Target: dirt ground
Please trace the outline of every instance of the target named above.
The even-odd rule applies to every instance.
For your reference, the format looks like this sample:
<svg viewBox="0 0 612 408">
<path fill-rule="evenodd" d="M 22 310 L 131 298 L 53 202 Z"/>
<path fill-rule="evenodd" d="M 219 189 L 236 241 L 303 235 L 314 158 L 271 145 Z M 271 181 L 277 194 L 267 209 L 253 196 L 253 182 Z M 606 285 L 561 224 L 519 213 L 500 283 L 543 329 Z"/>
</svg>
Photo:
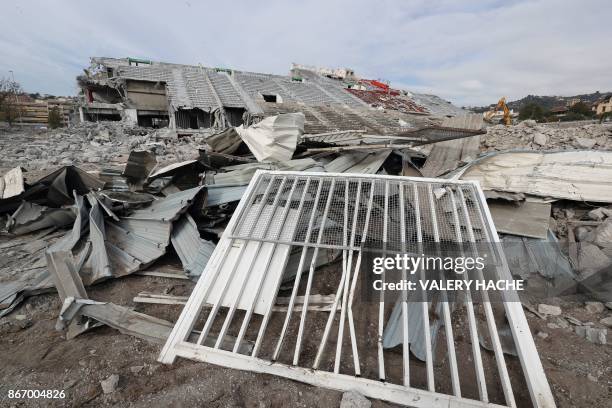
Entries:
<svg viewBox="0 0 612 408">
<path fill-rule="evenodd" d="M 60 305 L 59 297 L 53 292 L 28 298 L 10 315 L 0 320 L 0 406 L 152 406 L 261 407 L 338 407 L 342 396 L 340 392 L 315 387 L 272 376 L 239 371 L 181 359 L 172 365 L 161 365 L 156 360 L 162 346 L 122 334 L 108 327 L 97 328 L 68 341 L 54 328 Z M 580 338 L 569 329 L 552 329 L 547 326 L 549 322 L 526 312 L 547 375 L 559 407 L 609 407 L 612 385 L 611 381 L 612 349 L 611 345 L 597 345 Z M 96 285 L 88 290 L 91 298 L 134 307 L 139 311 L 174 322 L 182 306 L 135 304 L 131 299 L 141 291 L 181 295 L 190 293 L 193 283 L 183 280 L 143 276 L 130 276 Z M 66 398 L 62 400 L 22 400 L 8 399 L 7 394 L 10 389 L 50 389 L 65 390 Z M 560 301 L 564 313 L 583 321 L 595 321 L 610 311 L 598 315 L 588 314 L 581 302 Z M 463 395 L 470 396 L 475 390 L 475 384 L 464 381 L 473 363 L 459 359 Z M 120 380 L 117 392 L 103 394 L 100 381 L 118 373 Z M 456 337 L 457 355 L 471 347 L 468 336 L 462 334 L 459 320 Z M 514 383 L 518 406 L 529 406 L 528 393 L 524 384 Z M 520 365 L 515 357 L 506 356 L 512 378 L 520 378 Z M 423 389 L 425 384 L 419 374 L 419 361 L 412 359 L 414 385 Z M 444 358 L 438 358 L 435 366 L 436 380 L 448 373 Z M 501 386 L 487 384 L 492 401 L 502 401 Z M 450 392 L 449 380 L 441 379 L 436 390 Z M 485 368 L 493 364 L 492 353 L 483 350 Z M 386 353 L 391 360 L 402 357 L 396 349 Z M 373 407 L 390 407 L 395 405 L 373 400 Z M 534 335 L 539 332 L 548 333 L 546 339 Z M 311 330 L 322 330 L 317 323 Z M 442 336 L 437 343 L 445 343 Z"/>
</svg>

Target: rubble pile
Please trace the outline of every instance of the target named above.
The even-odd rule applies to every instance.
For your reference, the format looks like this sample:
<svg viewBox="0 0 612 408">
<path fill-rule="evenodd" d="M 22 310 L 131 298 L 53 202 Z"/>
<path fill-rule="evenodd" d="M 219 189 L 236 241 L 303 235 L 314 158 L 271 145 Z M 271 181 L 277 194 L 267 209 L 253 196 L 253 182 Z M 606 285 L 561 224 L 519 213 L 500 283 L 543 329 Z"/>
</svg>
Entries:
<svg viewBox="0 0 612 408">
<path fill-rule="evenodd" d="M 18 166 L 3 172 L 0 185 L 0 219 L 6 235 L 16 237 L 33 235 L 36 246 L 32 251 L 26 240 L 14 246 L 6 244 L 13 254 L 19 254 L 20 261 L 6 260 L 0 271 L 0 278 L 8 284 L 0 294 L 2 304 L 1 315 L 9 314 L 26 296 L 56 287 L 68 307 L 86 296 L 86 287 L 101 281 L 145 271 L 167 252 L 176 253 L 180 261 L 183 276 L 197 280 L 240 199 L 257 170 L 284 170 L 306 172 L 385 173 L 399 175 L 414 166 L 401 150 L 442 140 L 459 140 L 483 133 L 478 129 L 466 129 L 450 124 L 446 126 L 429 125 L 386 138 L 371 138 L 360 130 L 304 135 L 304 114 L 289 113 L 269 117 L 256 124 L 216 132 L 211 129 L 190 132 L 136 127 L 124 122 L 85 122 L 71 127 L 46 131 L 21 129 L 2 139 L 7 154 L 3 157 L 2 166 Z M 70 327 L 73 315 L 60 318 L 63 327 Z M 89 328 L 79 323 L 77 334 Z M 59 240 L 58 230 L 68 230 Z M 28 177 L 28 170 L 36 175 Z M 90 309 L 102 306 L 88 305 Z"/>
<path fill-rule="evenodd" d="M 452 325 L 465 349 L 492 350 L 496 358 L 529 360 L 544 375 L 532 337 L 525 336 L 530 356 L 512 342 L 512 327 L 500 324 L 495 342 L 480 334 L 492 325 L 493 310 L 477 314 L 455 326 L 450 320 L 455 311 L 436 299 L 423 313 L 402 311 L 402 301 L 389 301 L 388 316 L 379 315 L 380 332 L 362 339 L 350 324 L 361 324 L 362 314 L 352 312 L 357 276 L 353 271 L 353 249 L 366 242 L 371 215 L 374 225 L 390 225 L 389 232 L 414 228 L 399 221 L 409 217 L 419 221 L 415 234 L 425 242 L 488 241 L 487 221 L 499 231 L 511 274 L 528 280 L 530 288 L 524 307 L 544 322 L 535 333 L 537 342 L 549 342 L 557 330 L 600 348 L 606 345 L 611 315 L 606 298 L 612 294 L 612 130 L 607 124 L 560 128 L 525 122 L 516 126 L 482 128 L 482 118 L 476 114 L 444 119 L 441 123 L 377 136 L 360 129 L 305 134 L 305 115 L 299 112 L 274 115 L 249 125 L 193 131 L 143 128 L 122 122 L 88 122 L 47 132 L 19 130 L 0 134 L 4 154 L 0 160 L 0 247 L 7 255 L 0 260 L 0 316 L 8 316 L 28 297 L 56 289 L 63 303 L 55 326 L 70 339 L 101 325 L 165 346 L 159 360 L 171 364 L 181 325 L 189 326 L 178 345 L 184 357 L 202 358 L 184 347 L 188 340 L 199 339 L 192 347 L 221 348 L 239 361 L 244 354 L 255 355 L 261 346 L 258 336 L 243 337 L 246 330 L 227 331 L 235 310 L 244 309 L 246 325 L 252 314 L 263 316 L 264 326 L 273 310 L 289 317 L 274 324 L 288 341 L 300 343 L 307 311 L 329 318 L 309 333 L 325 346 L 336 311 L 349 322 L 352 349 L 366 348 L 401 360 L 410 356 L 411 364 L 441 364 L 425 344 L 435 349 L 441 331 L 453 342 Z M 170 278 L 187 284 L 208 279 L 194 294 L 138 291 L 128 306 L 88 297 L 90 291 L 102 282 L 122 279 L 127 275 Z M 184 312 L 197 319 L 188 309 L 194 296 L 209 309 L 212 320 L 222 307 L 229 319 L 218 327 L 207 322 L 202 330 L 180 317 L 177 324 L 133 309 L 140 304 L 187 305 Z M 113 374 L 100 382 L 104 394 L 121 393 L 123 377 Z M 370 406 L 361 389 L 344 394 L 341 406 Z M 582 315 L 570 314 L 564 295 L 579 299 Z M 295 311 L 304 313 L 295 333 L 286 329 Z M 271 362 L 263 371 L 295 379 Z M 477 180 L 484 195 L 454 185 L 457 181 L 473 187 Z M 309 369 L 296 380 L 317 384 Z M 55 170 L 40 177 L 29 177 L 22 171 Z M 362 221 L 359 233 L 336 235 Z M 520 304 L 512 316 L 520 323 L 525 316 Z M 493 220 L 485 220 L 482 210 L 488 206 Z M 467 312 L 467 306 L 459 305 L 456 312 Z M 14 331 L 26 325 L 10 324 Z M 312 206 L 312 214 L 299 212 Z M 311 342 L 304 350 L 317 350 Z M 409 324 L 411 337 L 404 337 Z"/>
<path fill-rule="evenodd" d="M 514 126 L 495 125 L 487 128 L 487 134 L 481 138 L 481 150 L 486 152 L 495 151 L 502 151 L 515 149 L 544 150 L 560 149 L 564 150 L 589 149 L 612 150 L 612 126 L 605 124 L 592 124 L 574 127 L 557 127 L 553 125 L 540 124 L 528 120 Z"/>
<path fill-rule="evenodd" d="M 29 170 L 43 170 L 54 166 L 90 164 L 97 166 L 110 163 L 121 167 L 130 151 L 136 149 L 153 151 L 161 162 L 183 161 L 197 156 L 197 151 L 194 156 L 194 148 L 203 143 L 206 136 L 213 132 L 204 130 L 179 137 L 176 132 L 168 129 L 155 129 L 138 127 L 121 122 L 108 122 L 82 122 L 68 127 L 49 130 L 32 130 L 24 129 L 14 132 L 0 131 L 0 149 L 3 153 L 0 158 L 0 168 L 4 169 L 21 166 Z"/>
</svg>

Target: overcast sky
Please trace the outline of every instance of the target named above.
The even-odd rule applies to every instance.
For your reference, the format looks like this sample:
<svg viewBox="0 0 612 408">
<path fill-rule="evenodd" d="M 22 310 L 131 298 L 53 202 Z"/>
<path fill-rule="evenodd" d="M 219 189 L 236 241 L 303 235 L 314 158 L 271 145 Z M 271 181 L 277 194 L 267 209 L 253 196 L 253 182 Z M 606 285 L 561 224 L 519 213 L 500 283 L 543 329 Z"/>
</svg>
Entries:
<svg viewBox="0 0 612 408">
<path fill-rule="evenodd" d="M 529 94 L 550 95 L 568 95 L 612 90 L 612 3 L 608 0 L 550 0 L 516 1 L 477 0 L 315 1 L 156 1 L 56 1 L 4 0 L 0 14 L 0 77 L 9 75 L 10 69 L 27 92 L 73 95 L 77 91 L 75 77 L 88 65 L 90 56 L 133 57 L 269 73 L 287 74 L 292 62 L 329 67 L 352 67 L 360 77 L 388 80 L 392 85 L 413 91 L 437 94 L 459 105 L 487 105 L 504 95 L 513 100 Z"/>
</svg>

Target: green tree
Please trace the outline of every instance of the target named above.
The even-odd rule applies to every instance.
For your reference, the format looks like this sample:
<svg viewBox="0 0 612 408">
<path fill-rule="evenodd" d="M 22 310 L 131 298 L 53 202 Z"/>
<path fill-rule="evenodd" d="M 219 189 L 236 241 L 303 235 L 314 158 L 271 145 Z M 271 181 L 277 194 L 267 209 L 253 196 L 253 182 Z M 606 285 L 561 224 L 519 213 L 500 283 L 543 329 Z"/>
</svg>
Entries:
<svg viewBox="0 0 612 408">
<path fill-rule="evenodd" d="M 10 127 L 16 119 L 22 115 L 21 108 L 18 103 L 18 95 L 23 93 L 22 89 L 19 83 L 6 78 L 0 78 L 0 119 L 7 121 Z"/>
<path fill-rule="evenodd" d="M 586 119 L 585 115 L 584 115 L 580 113 L 574 112 L 570 110 L 569 112 L 560 118 L 560 121 L 564 122 L 577 121 L 585 120 Z"/>
<path fill-rule="evenodd" d="M 582 115 L 585 117 L 591 117 L 593 116 L 593 112 L 588 105 L 583 102 L 579 102 L 569 107 L 569 111 L 577 114 Z"/>
<path fill-rule="evenodd" d="M 59 128 L 62 124 L 62 119 L 59 108 L 57 106 L 53 107 L 49 110 L 48 121 L 48 127 L 52 129 Z"/>
<path fill-rule="evenodd" d="M 524 120 L 533 119 L 531 120 L 541 121 L 548 114 L 541 106 L 536 103 L 531 102 L 527 104 L 522 107 L 519 112 L 519 119 Z"/>
</svg>

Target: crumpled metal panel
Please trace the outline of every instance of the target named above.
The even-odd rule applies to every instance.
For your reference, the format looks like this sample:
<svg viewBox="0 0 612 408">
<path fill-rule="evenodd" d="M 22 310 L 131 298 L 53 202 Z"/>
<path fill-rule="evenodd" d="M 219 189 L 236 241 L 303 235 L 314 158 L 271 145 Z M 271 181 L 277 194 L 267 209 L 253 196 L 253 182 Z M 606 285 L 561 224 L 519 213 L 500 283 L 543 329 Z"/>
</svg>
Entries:
<svg viewBox="0 0 612 408">
<path fill-rule="evenodd" d="M 221 186 L 213 185 L 208 185 L 207 188 L 207 206 L 215 206 L 226 203 L 240 200 L 244 194 L 246 190 L 247 186 L 245 185 L 236 186 L 232 185 L 228 186 L 220 185 Z"/>
<path fill-rule="evenodd" d="M 293 171 L 316 172 L 325 172 L 323 165 L 311 158 L 305 158 L 301 159 L 296 159 L 282 162 L 270 163 L 247 163 L 223 168 L 228 172 L 222 173 L 218 173 L 214 175 L 214 181 L 215 185 L 241 185 L 248 184 L 251 179 L 257 170 L 280 170 Z"/>
<path fill-rule="evenodd" d="M 303 134 L 305 117 L 303 113 L 290 113 L 267 117 L 259 122 L 248 127 L 241 126 L 235 129 L 242 139 L 247 145 L 259 162 L 281 162 L 291 160 L 297 145 L 298 138 Z"/>
<path fill-rule="evenodd" d="M 60 227 L 71 224 L 75 218 L 74 212 L 69 208 L 52 208 L 25 201 L 24 201 L 18 209 L 12 214 L 7 222 L 7 230 L 11 233 L 18 235 L 24 234 L 53 226 Z"/>
<path fill-rule="evenodd" d="M 129 157 L 122 175 L 127 177 L 134 181 L 140 181 L 146 179 L 156 165 L 157 161 L 155 156 L 152 152 L 144 150 L 138 151 L 137 149 L 130 152 Z"/>
<path fill-rule="evenodd" d="M 171 237 L 171 241 L 183 265 L 185 272 L 191 276 L 200 276 L 205 267 L 216 246 L 212 242 L 204 240 L 201 238 L 195 222 L 189 214 L 184 214 L 179 220 L 174 223 Z"/>
<path fill-rule="evenodd" d="M 199 193 L 203 191 L 204 186 L 199 186 L 194 188 L 176 193 L 155 201 L 149 206 L 145 208 L 132 211 L 127 217 L 123 217 L 123 219 L 132 220 L 146 220 L 169 221 L 173 221 L 177 219 L 179 215 L 187 209 L 197 198 Z"/>
<path fill-rule="evenodd" d="M 85 208 L 83 196 L 79 196 L 75 193 L 75 199 L 74 212 L 77 214 L 71 231 L 65 235 L 59 240 L 50 246 L 48 250 L 52 252 L 60 250 L 71 250 L 76 246 L 88 224 L 88 213 L 86 208 Z"/>
<path fill-rule="evenodd" d="M 350 173 L 358 173 L 373 174 L 377 173 L 380 168 L 391 152 L 391 149 L 383 149 L 376 151 L 356 151 L 344 153 L 329 163 L 325 165 L 325 171 L 332 173 L 339 173 L 343 172 Z"/>
<path fill-rule="evenodd" d="M 198 197 L 205 187 L 201 186 L 193 189 L 179 192 L 157 200 L 147 207 L 133 211 L 131 218 L 116 217 L 110 210 L 105 208 L 96 193 L 90 193 L 86 196 L 90 206 L 88 213 L 82 196 L 75 195 L 75 206 L 76 219 L 72 231 L 67 234 L 50 249 L 49 253 L 74 250 L 81 239 L 83 230 L 89 225 L 89 242 L 78 247 L 80 261 L 76 266 L 85 286 L 110 277 L 120 277 L 144 268 L 166 253 L 166 249 L 170 242 L 170 233 L 174 222 Z M 204 242 L 193 249 L 187 245 L 182 254 L 188 256 L 189 269 L 202 271 L 215 246 Z M 197 229 L 192 221 L 195 232 L 199 236 Z M 75 219 L 72 209 L 67 209 L 72 215 Z M 107 220 L 104 211 L 108 214 Z"/>
<path fill-rule="evenodd" d="M 135 235 L 160 243 L 165 243 L 169 242 L 170 233 L 172 224 L 169 222 L 163 222 L 154 219 L 146 220 L 121 218 L 117 225 Z"/>
<path fill-rule="evenodd" d="M 105 243 L 106 236 L 104 219 L 102 211 L 94 194 L 88 194 L 87 198 L 91 206 L 89 214 L 89 228 L 90 234 L 89 238 L 92 245 L 91 253 L 86 263 L 87 267 L 87 272 L 82 275 L 83 281 L 85 285 L 89 285 L 112 276 L 112 271 L 106 250 Z"/>
<path fill-rule="evenodd" d="M 76 166 L 65 166 L 46 176 L 38 180 L 33 184 L 40 184 L 48 187 L 47 198 L 50 204 L 58 206 L 66 204 L 72 204 L 72 196 L 75 189 L 78 194 L 83 195 L 93 190 L 94 191 L 104 187 L 104 183 Z"/>
<path fill-rule="evenodd" d="M 181 162 L 173 163 L 164 167 L 157 169 L 148 176 L 148 179 L 151 180 L 161 177 L 171 176 L 178 172 L 186 170 L 184 167 L 190 166 L 197 167 L 198 160 L 192 159 L 194 160 L 189 160 Z"/>
<path fill-rule="evenodd" d="M 114 276 L 124 276 L 139 270 L 142 268 L 142 263 L 132 256 L 109 242 L 106 242 L 106 249 L 107 253 Z"/>
<path fill-rule="evenodd" d="M 154 261 L 165 254 L 166 244 L 155 242 L 132 233 L 124 229 L 112 222 L 105 222 L 107 241 L 111 243 L 118 248 L 127 253 L 145 265 Z"/>
</svg>

